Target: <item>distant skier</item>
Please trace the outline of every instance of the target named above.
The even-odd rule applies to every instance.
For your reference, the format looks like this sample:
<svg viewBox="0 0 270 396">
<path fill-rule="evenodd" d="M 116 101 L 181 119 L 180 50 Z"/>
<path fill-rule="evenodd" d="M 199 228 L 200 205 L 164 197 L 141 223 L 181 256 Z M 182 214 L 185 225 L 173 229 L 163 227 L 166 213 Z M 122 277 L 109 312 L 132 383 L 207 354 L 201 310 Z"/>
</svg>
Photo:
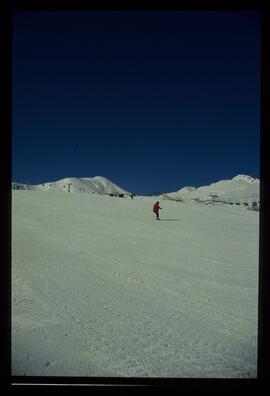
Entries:
<svg viewBox="0 0 270 396">
<path fill-rule="evenodd" d="M 159 206 L 159 201 L 155 201 L 157 202 L 153 205 L 153 211 L 156 215 L 156 220 L 160 220 L 159 215 L 159 209 L 163 209 Z"/>
</svg>

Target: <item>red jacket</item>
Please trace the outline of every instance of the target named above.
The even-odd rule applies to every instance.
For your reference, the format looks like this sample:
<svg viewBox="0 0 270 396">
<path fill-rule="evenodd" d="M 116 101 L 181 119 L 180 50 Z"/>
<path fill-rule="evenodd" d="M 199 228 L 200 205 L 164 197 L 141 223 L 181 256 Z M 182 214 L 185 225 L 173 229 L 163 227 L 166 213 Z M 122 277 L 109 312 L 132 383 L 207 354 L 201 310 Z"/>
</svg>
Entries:
<svg viewBox="0 0 270 396">
<path fill-rule="evenodd" d="M 159 203 L 155 203 L 153 206 L 153 212 L 155 212 L 159 210 L 160 209 L 162 208 L 159 206 Z"/>
</svg>

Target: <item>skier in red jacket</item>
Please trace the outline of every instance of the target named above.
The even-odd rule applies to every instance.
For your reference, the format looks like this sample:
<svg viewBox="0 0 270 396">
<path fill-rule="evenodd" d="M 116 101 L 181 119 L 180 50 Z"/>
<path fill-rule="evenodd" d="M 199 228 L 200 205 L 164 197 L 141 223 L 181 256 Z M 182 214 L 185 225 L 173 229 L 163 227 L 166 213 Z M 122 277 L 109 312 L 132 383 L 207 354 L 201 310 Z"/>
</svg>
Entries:
<svg viewBox="0 0 270 396">
<path fill-rule="evenodd" d="M 153 211 L 156 215 L 156 220 L 160 220 L 159 215 L 159 209 L 163 209 L 159 206 L 159 201 L 155 201 L 157 202 L 153 205 Z"/>
</svg>

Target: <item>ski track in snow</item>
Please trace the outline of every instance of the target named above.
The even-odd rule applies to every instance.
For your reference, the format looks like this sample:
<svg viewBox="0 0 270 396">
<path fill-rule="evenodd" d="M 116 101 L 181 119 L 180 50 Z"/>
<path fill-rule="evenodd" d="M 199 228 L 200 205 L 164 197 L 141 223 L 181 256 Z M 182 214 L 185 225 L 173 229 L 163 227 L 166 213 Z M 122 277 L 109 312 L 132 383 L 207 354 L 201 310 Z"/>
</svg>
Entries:
<svg viewBox="0 0 270 396">
<path fill-rule="evenodd" d="M 259 223 L 258 214 L 239 207 L 210 206 L 164 201 L 161 220 L 176 220 L 156 222 L 151 212 L 153 198 L 138 198 L 134 200 L 81 194 L 67 194 L 51 192 L 14 191 L 12 202 L 12 375 L 36 375 L 134 377 L 194 377 L 241 378 L 256 377 L 257 355 L 258 247 Z"/>
</svg>

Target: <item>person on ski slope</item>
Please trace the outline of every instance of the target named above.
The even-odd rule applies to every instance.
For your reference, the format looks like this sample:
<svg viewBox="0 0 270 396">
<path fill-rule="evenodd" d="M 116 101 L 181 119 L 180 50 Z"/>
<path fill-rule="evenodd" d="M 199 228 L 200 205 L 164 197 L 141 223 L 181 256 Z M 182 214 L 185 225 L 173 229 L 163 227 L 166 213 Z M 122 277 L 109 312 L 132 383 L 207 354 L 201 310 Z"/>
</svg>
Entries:
<svg viewBox="0 0 270 396">
<path fill-rule="evenodd" d="M 155 201 L 157 202 L 153 205 L 153 211 L 156 215 L 156 220 L 160 220 L 159 215 L 159 209 L 163 209 L 159 206 L 159 201 Z"/>
</svg>

